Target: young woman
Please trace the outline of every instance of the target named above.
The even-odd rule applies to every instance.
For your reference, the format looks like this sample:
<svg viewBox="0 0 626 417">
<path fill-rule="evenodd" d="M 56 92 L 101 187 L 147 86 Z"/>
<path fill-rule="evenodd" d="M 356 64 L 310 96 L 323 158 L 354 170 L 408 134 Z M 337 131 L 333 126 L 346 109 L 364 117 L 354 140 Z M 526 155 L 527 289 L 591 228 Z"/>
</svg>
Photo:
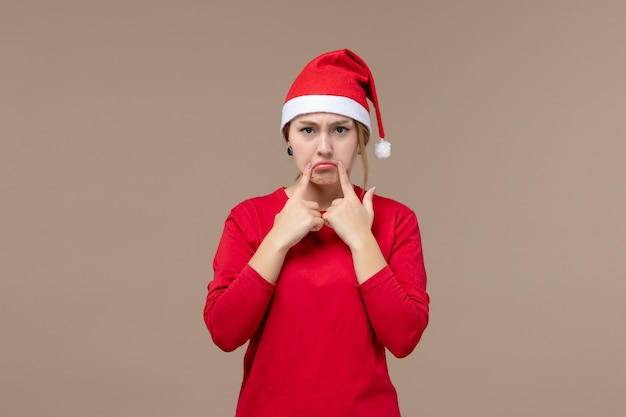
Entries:
<svg viewBox="0 0 626 417">
<path fill-rule="evenodd" d="M 249 199 L 234 207 L 228 217 L 214 260 L 214 280 L 209 283 L 204 318 L 215 344 L 227 352 L 248 343 L 244 361 L 244 374 L 236 413 L 236 417 L 344 417 L 349 416 L 396 417 L 400 415 L 396 392 L 388 373 L 385 350 L 397 357 L 405 357 L 413 351 L 427 325 L 429 301 L 418 221 L 413 211 L 401 203 L 375 194 L 375 188 L 365 190 L 351 183 L 350 172 L 360 154 L 367 180 L 366 146 L 371 130 L 367 99 L 375 105 L 380 140 L 375 151 L 378 157 L 389 156 L 390 144 L 385 141 L 373 77 L 365 62 L 352 51 L 344 49 L 323 54 L 306 65 L 291 87 L 284 105 L 281 130 L 300 176 L 294 184 L 279 188 L 271 194 Z"/>
</svg>

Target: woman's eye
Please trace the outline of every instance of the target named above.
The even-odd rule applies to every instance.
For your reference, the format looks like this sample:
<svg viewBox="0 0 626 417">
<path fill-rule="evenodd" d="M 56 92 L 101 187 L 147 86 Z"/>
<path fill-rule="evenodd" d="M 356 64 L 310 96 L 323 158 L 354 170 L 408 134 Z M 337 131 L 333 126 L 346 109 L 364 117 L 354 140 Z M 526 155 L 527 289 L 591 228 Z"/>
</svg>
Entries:
<svg viewBox="0 0 626 417">
<path fill-rule="evenodd" d="M 313 129 L 309 127 L 304 127 L 306 128 L 301 129 L 302 132 L 308 134 L 309 134 L 313 133 Z"/>
<path fill-rule="evenodd" d="M 348 131 L 348 128 L 340 126 L 338 127 L 336 127 L 335 131 L 340 134 L 345 133 Z"/>
</svg>

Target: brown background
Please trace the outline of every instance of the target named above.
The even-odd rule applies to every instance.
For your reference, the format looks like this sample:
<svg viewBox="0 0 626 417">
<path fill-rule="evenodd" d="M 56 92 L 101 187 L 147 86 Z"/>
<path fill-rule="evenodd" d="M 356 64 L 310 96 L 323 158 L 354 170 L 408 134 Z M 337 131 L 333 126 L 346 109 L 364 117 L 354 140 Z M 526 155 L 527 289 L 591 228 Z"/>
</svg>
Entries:
<svg viewBox="0 0 626 417">
<path fill-rule="evenodd" d="M 367 61 L 376 77 L 387 134 L 395 149 L 390 161 L 372 161 L 370 185 L 414 208 L 420 218 L 432 300 L 432 322 L 417 350 L 406 360 L 389 359 L 404 416 L 623 416 L 626 412 L 625 308 L 626 200 L 626 1 L 296 1 L 230 2 L 200 1 L 51 1 L 3 0 L 0 6 L 0 257 L 0 415 L 10 417 L 38 416 L 151 417 L 232 415 L 240 382 L 242 349 L 227 355 L 212 345 L 201 315 L 214 252 L 227 211 L 240 200 L 289 184 L 296 174 L 278 132 L 281 104 L 290 83 L 307 61 L 322 52 L 349 46 Z"/>
</svg>

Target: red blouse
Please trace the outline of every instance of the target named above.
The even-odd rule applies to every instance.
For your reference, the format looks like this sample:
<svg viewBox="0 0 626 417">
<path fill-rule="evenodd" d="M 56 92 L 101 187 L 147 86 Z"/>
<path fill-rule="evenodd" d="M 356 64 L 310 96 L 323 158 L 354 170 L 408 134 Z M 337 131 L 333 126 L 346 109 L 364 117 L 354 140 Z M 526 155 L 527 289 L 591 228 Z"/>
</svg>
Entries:
<svg viewBox="0 0 626 417">
<path fill-rule="evenodd" d="M 273 224 L 274 218 L 289 198 L 282 187 L 271 194 L 246 200 L 234 207 L 226 220 L 223 234 L 214 259 L 214 278 L 208 287 L 204 318 L 215 345 L 229 352 L 250 341 L 244 359 L 244 373 L 236 417 L 343 417 L 350 416 L 395 417 L 400 416 L 396 392 L 389 378 L 384 348 L 397 357 L 405 357 L 413 351 L 428 323 L 429 301 L 419 228 L 416 216 L 411 209 L 393 200 L 375 195 L 373 202 L 375 214 L 372 231 L 388 264 L 360 286 L 357 282 L 350 250 L 331 228 L 325 226 L 318 232 L 311 232 L 289 250 L 276 285 L 269 284 L 247 263 Z M 363 195 L 363 190 L 355 186 L 356 195 Z"/>
</svg>

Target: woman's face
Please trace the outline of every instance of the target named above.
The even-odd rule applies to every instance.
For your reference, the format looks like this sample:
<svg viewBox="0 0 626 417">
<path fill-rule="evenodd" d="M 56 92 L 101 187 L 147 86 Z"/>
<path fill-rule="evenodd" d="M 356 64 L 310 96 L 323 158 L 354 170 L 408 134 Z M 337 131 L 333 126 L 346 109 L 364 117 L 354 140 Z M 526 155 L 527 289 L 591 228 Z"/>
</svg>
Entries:
<svg viewBox="0 0 626 417">
<path fill-rule="evenodd" d="M 331 113 L 311 113 L 298 116 L 291 120 L 288 137 L 288 144 L 292 147 L 294 160 L 298 169 L 301 174 L 308 162 L 312 164 L 311 182 L 320 185 L 339 184 L 339 178 L 337 168 L 337 162 L 342 161 L 348 173 L 350 173 L 357 154 L 358 142 L 355 122 L 351 118 Z"/>
</svg>

